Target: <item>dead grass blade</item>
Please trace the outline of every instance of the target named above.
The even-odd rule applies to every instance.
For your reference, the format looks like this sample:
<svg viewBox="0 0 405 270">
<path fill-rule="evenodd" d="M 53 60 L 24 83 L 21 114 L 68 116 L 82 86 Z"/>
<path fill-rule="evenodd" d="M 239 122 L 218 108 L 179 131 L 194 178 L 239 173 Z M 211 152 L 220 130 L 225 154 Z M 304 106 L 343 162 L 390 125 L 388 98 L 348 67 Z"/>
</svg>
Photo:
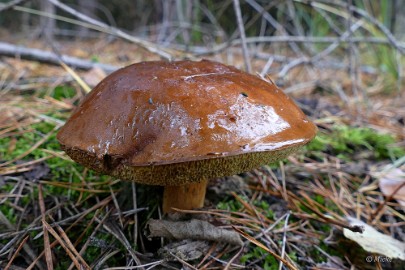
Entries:
<svg viewBox="0 0 405 270">
<path fill-rule="evenodd" d="M 294 270 L 298 270 L 298 268 L 297 268 L 288 261 L 283 258 L 277 254 L 272 251 L 260 242 L 254 238 L 247 234 L 241 230 L 233 226 L 232 226 L 234 230 L 240 234 L 243 237 L 252 243 L 268 252 L 278 260 L 287 266 L 289 269 Z"/>
<path fill-rule="evenodd" d="M 312 211 L 316 216 L 305 214 L 307 213 L 293 213 L 294 215 L 299 217 L 317 220 L 321 222 L 335 225 L 344 228 L 348 229 L 354 232 L 362 232 L 364 228 L 357 226 L 352 226 L 342 217 L 335 215 L 334 214 L 335 218 L 332 218 L 324 214 L 319 210 L 319 206 L 325 210 L 328 210 L 326 208 L 315 201 L 303 191 L 298 192 L 307 200 L 303 200 L 294 194 L 291 193 L 290 196 Z M 296 208 L 299 209 L 299 207 L 295 204 Z M 327 213 L 333 213 L 332 211 Z"/>
<path fill-rule="evenodd" d="M 29 235 L 27 235 L 21 242 L 16 250 L 13 254 L 11 258 L 5 267 L 4 270 L 6 270 L 10 269 L 11 266 L 13 262 L 26 242 L 29 238 Z"/>
<path fill-rule="evenodd" d="M 73 245 L 68 237 L 63 230 L 59 225 L 56 225 L 58 232 L 55 231 L 50 224 L 45 221 L 43 221 L 43 223 L 46 228 L 53 236 L 59 243 L 64 249 L 68 255 L 74 263 L 77 269 L 81 270 L 83 267 L 88 270 L 91 270 L 90 266 L 88 265 L 77 251 Z"/>
<path fill-rule="evenodd" d="M 91 89 L 80 77 L 76 72 L 64 63 L 61 60 L 60 64 L 75 80 L 82 88 L 86 93 L 88 93 L 92 90 Z"/>
<path fill-rule="evenodd" d="M 110 217 L 110 214 L 112 210 L 108 211 L 94 229 L 90 236 L 88 237 L 86 242 L 83 245 L 79 253 L 79 254 L 83 254 L 86 250 L 91 240 L 96 234 L 104 223 L 107 218 Z M 75 246 L 77 246 L 78 245 L 80 241 L 88 231 L 88 230 L 90 227 L 94 222 L 98 216 L 100 212 L 98 209 L 95 214 L 92 218 L 85 230 L 81 233 L 77 239 L 74 245 Z M 68 269 L 69 270 L 73 268 L 74 264 L 72 263 Z"/>
<path fill-rule="evenodd" d="M 109 224 L 104 223 L 102 227 L 106 230 L 120 242 L 125 248 L 135 262 L 139 267 L 140 269 L 144 269 L 141 262 L 138 257 L 136 253 L 136 251 L 134 251 L 125 235 L 120 228 L 113 223 Z M 97 220 L 96 218 L 97 222 L 101 222 L 98 218 Z"/>
<path fill-rule="evenodd" d="M 98 210 L 96 209 L 102 209 L 111 201 L 111 197 L 107 197 L 107 198 L 90 208 L 83 212 L 76 215 L 70 217 L 62 221 L 57 222 L 55 223 L 62 224 L 63 222 L 67 222 L 74 221 L 66 230 L 66 232 L 70 231 L 79 222 L 87 215 L 93 212 Z M 44 256 L 44 250 L 31 264 L 27 269 L 28 270 L 32 270 L 35 266 L 42 256 Z M 56 240 L 50 244 L 51 249 L 52 248 L 56 246 L 58 242 L 58 240 Z M 95 214 L 94 218 L 98 216 L 96 215 Z"/>
<path fill-rule="evenodd" d="M 58 187 L 69 189 L 82 192 L 95 193 L 99 194 L 100 193 L 109 193 L 110 191 L 111 190 L 106 190 L 90 188 L 83 188 L 81 183 L 73 183 L 55 182 L 42 180 L 40 183 Z M 102 185 L 102 183 L 98 183 L 101 185 Z"/>
<path fill-rule="evenodd" d="M 46 219 L 45 218 L 45 212 L 46 212 L 43 194 L 43 190 L 41 182 L 38 187 L 39 197 L 39 203 L 41 214 L 41 218 L 43 225 L 43 233 L 45 257 L 48 270 L 53 270 L 54 268 L 53 266 L 52 253 L 50 245 L 49 235 L 47 230 L 45 226 Z"/>
<path fill-rule="evenodd" d="M 19 173 L 29 171 L 37 164 L 42 162 L 52 157 L 53 156 L 47 156 L 45 157 L 44 157 L 33 160 L 19 164 L 11 166 L 4 168 L 0 168 L 0 175 L 5 175 Z"/>
</svg>

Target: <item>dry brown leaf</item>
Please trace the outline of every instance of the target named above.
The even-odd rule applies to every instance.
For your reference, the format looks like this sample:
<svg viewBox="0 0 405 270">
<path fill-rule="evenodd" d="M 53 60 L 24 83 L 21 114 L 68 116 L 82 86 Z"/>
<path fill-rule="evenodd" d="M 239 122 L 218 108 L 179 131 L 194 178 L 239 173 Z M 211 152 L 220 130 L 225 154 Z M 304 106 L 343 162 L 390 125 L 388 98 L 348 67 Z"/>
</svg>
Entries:
<svg viewBox="0 0 405 270">
<path fill-rule="evenodd" d="M 398 168 L 394 168 L 383 175 L 379 178 L 379 186 L 383 194 L 387 197 L 391 196 L 395 191 L 397 192 L 393 195 L 393 198 L 397 200 L 402 206 L 405 206 L 405 172 L 402 170 Z M 399 187 L 402 185 L 401 189 Z"/>
<path fill-rule="evenodd" d="M 375 229 L 369 225 L 360 220 L 353 218 L 349 217 L 348 220 L 352 226 L 363 226 L 364 228 L 363 233 L 357 233 L 347 229 L 343 229 L 343 232 L 346 238 L 348 238 L 354 241 L 360 245 L 363 249 L 371 253 L 375 253 L 383 255 L 389 258 L 397 258 L 405 261 L 405 243 L 397 240 L 388 235 L 379 232 Z"/>
<path fill-rule="evenodd" d="M 236 232 L 217 227 L 213 225 L 206 221 L 198 220 L 194 219 L 187 221 L 176 221 L 160 220 L 150 219 L 147 224 L 147 237 L 164 237 L 170 239 L 177 239 L 175 240 L 187 239 L 204 240 L 220 242 L 227 243 L 234 245 L 241 246 L 243 243 L 240 237 Z"/>
</svg>

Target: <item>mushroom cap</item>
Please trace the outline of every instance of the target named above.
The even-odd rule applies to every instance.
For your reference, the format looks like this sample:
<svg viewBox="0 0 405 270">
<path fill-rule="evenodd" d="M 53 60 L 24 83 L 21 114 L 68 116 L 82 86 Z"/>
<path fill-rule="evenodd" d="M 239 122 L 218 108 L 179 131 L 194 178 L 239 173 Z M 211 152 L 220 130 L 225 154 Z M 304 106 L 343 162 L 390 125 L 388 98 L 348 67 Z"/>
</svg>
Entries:
<svg viewBox="0 0 405 270">
<path fill-rule="evenodd" d="M 206 60 L 197 62 L 189 61 L 168 62 L 158 61 L 137 63 L 118 70 L 101 81 L 85 98 L 56 136 L 63 148 L 73 160 L 97 171 L 127 180 L 156 185 L 181 185 L 189 182 L 236 174 L 282 159 L 310 141 L 316 135 L 316 127 L 306 117 L 296 104 L 274 84 L 229 66 Z"/>
</svg>

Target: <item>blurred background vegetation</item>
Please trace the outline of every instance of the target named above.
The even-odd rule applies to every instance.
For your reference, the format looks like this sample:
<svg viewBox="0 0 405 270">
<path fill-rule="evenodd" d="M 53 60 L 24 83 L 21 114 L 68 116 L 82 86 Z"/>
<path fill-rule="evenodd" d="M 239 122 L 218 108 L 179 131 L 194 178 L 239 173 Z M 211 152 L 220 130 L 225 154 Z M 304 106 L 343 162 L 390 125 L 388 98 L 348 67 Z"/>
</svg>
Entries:
<svg viewBox="0 0 405 270">
<path fill-rule="evenodd" d="M 365 96 L 367 93 L 361 91 L 362 86 L 357 82 L 360 71 L 370 75 L 376 75 L 378 71 L 384 74 L 384 85 L 391 89 L 398 89 L 401 83 L 403 55 L 405 51 L 405 7 L 400 0 L 384 0 L 380 1 L 364 0 L 331 1 L 283 0 L 266 1 L 260 0 L 239 1 L 251 59 L 255 71 L 260 73 L 288 79 L 296 77 L 290 71 L 299 66 L 309 66 L 322 69 L 343 70 L 352 74 L 352 90 Z M 126 0 L 121 1 L 92 0 L 88 1 L 62 1 L 69 7 L 78 12 L 98 21 L 125 31 L 131 35 L 145 39 L 165 47 L 178 50 L 202 57 L 224 51 L 229 59 L 233 45 L 241 45 L 241 40 L 232 0 L 217 1 L 201 0 L 140 0 L 136 1 Z M 100 29 L 92 30 L 77 17 L 54 5 L 58 1 L 38 0 L 29 1 L 15 0 L 21 4 L 0 14 L 0 29 L 17 37 L 32 39 L 46 37 L 45 42 L 57 39 L 62 41 L 77 40 L 86 40 L 100 37 Z M 307 69 L 306 77 L 312 77 L 311 72 Z M 0 3 L 11 3 L 5 0 L 0 0 Z"/>
<path fill-rule="evenodd" d="M 135 35 L 159 38 L 164 41 L 173 33 L 173 29 L 180 29 L 190 37 L 189 43 L 200 44 L 204 42 L 204 38 L 212 38 L 216 36 L 229 39 L 237 29 L 235 14 L 232 5 L 232 0 L 217 1 L 211 0 L 111 0 L 98 0 L 76 1 L 68 0 L 63 2 L 78 11 L 111 25 L 129 31 Z M 240 3 L 246 25 L 245 29 L 248 36 L 270 36 L 276 34 L 276 28 L 265 26 L 264 12 L 269 13 L 290 35 L 303 34 L 307 36 L 323 36 L 334 33 L 337 29 L 335 24 L 345 22 L 333 20 L 334 25 L 330 25 L 331 20 L 344 14 L 326 14 L 311 3 L 324 3 L 332 8 L 350 3 L 355 7 L 362 9 L 382 23 L 398 38 L 402 38 L 405 33 L 404 5 L 398 0 L 387 0 L 375 1 L 371 0 L 333 1 L 247 0 Z M 30 34 L 41 26 L 42 17 L 16 10 L 1 14 L 0 27 L 8 29 L 14 33 Z M 54 30 L 49 27 L 40 30 L 51 32 L 59 37 L 81 37 L 81 29 L 63 21 L 56 21 Z M 48 13 L 64 16 L 66 13 L 56 8 L 48 0 L 36 0 L 34 1 L 21 1 L 28 2 L 24 6 L 37 10 L 42 10 Z M 1 0 L 0 3 L 10 3 L 6 0 Z M 262 11 L 257 11 L 258 7 L 263 7 Z M 294 17 L 289 13 L 295 11 Z M 298 24 L 300 29 L 295 28 Z"/>
</svg>

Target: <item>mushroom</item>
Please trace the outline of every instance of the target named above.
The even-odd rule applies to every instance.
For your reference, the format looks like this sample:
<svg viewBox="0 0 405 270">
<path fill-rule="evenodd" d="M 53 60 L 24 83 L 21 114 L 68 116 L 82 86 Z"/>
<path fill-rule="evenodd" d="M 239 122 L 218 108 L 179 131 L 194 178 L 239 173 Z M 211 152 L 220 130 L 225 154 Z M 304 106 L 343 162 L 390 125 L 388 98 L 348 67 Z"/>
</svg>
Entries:
<svg viewBox="0 0 405 270">
<path fill-rule="evenodd" d="M 241 71 L 233 67 L 206 60 L 197 62 L 191 61 L 165 62 L 159 61 L 137 63 L 118 70 L 101 81 L 85 98 L 59 132 L 57 138 L 63 149 L 73 160 L 99 172 L 126 180 L 144 184 L 164 186 L 163 210 L 166 214 L 173 208 L 190 209 L 203 207 L 207 182 L 210 179 L 246 172 L 263 165 L 283 159 L 310 141 L 316 135 L 316 127 L 306 117 L 296 104 L 273 83 Z"/>
</svg>

